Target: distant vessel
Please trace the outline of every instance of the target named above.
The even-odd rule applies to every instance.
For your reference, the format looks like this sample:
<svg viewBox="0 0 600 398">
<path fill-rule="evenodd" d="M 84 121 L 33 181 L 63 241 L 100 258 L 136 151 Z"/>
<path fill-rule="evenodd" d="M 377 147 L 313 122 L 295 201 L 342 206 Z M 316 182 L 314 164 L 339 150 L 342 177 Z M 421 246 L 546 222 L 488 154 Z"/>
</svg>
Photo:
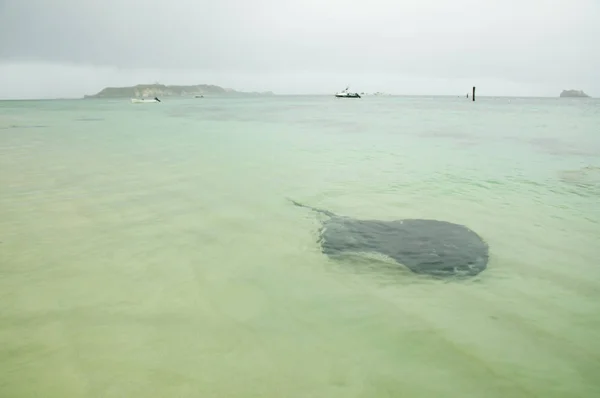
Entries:
<svg viewBox="0 0 600 398">
<path fill-rule="evenodd" d="M 357 93 L 352 93 L 348 91 L 350 87 L 346 87 L 344 90 L 335 94 L 335 97 L 342 98 L 361 98 L 361 96 Z"/>
<path fill-rule="evenodd" d="M 152 98 L 154 99 L 144 99 L 132 98 L 131 101 L 133 103 L 155 103 L 162 102 L 156 97 Z"/>
</svg>

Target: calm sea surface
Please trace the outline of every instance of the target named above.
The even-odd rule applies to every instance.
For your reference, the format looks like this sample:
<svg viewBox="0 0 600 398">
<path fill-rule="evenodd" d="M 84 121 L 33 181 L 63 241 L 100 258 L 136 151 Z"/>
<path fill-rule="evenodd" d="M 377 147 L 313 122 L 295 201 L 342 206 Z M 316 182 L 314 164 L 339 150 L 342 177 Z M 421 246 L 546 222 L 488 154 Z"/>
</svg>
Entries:
<svg viewBox="0 0 600 398">
<path fill-rule="evenodd" d="M 357 100 L 325 97 L 167 99 L 161 104 L 131 104 L 128 100 L 0 101 L 0 397 L 270 397 L 276 398 L 474 397 L 599 397 L 600 389 L 600 101 L 591 99 L 541 99 L 477 98 L 369 97 Z M 286 197 L 351 217 L 376 219 L 431 218 L 468 225 L 490 244 L 489 269 L 467 281 L 435 280 L 403 270 L 388 273 L 385 259 L 359 255 L 341 261 L 324 257 L 316 241 L 321 219 L 310 211 L 293 206 Z"/>
</svg>

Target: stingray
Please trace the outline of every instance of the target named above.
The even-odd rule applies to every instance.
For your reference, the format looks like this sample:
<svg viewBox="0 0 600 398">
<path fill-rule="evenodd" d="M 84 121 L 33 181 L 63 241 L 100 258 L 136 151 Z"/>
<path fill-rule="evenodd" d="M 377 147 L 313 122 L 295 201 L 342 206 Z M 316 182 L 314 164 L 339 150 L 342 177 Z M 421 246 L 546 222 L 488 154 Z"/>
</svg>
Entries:
<svg viewBox="0 0 600 398">
<path fill-rule="evenodd" d="M 488 245 L 478 234 L 465 226 L 449 222 L 430 219 L 405 219 L 388 221 L 376 220 L 364 220 L 338 215 L 330 211 L 316 208 L 302 204 L 290 199 L 297 206 L 304 207 L 328 217 L 320 230 L 319 242 L 323 253 L 332 258 L 338 258 L 344 254 L 357 253 L 378 253 L 388 257 L 417 274 L 425 274 L 438 277 L 472 277 L 487 269 L 489 254 Z"/>
</svg>

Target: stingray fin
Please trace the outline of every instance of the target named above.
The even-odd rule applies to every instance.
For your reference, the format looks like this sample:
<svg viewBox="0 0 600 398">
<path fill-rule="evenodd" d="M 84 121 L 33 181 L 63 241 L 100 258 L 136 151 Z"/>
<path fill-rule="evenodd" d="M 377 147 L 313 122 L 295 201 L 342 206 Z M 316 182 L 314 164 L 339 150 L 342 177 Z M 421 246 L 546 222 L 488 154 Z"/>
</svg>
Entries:
<svg viewBox="0 0 600 398">
<path fill-rule="evenodd" d="M 330 217 L 337 217 L 335 216 L 337 215 L 330 211 L 322 209 L 320 209 L 306 205 L 300 203 L 292 199 L 288 198 L 293 204 L 299 207 L 302 207 L 307 208 L 316 212 L 324 214 Z"/>
</svg>

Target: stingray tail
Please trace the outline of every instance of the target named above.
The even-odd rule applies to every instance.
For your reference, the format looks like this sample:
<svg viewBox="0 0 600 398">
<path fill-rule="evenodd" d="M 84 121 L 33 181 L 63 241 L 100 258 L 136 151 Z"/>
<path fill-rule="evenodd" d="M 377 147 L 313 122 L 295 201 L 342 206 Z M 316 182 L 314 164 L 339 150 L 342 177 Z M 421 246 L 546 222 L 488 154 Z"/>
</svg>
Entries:
<svg viewBox="0 0 600 398">
<path fill-rule="evenodd" d="M 336 214 L 333 213 L 327 210 L 317 208 L 302 204 L 292 199 L 288 198 L 293 204 L 299 207 L 307 208 L 316 212 L 324 214 L 330 217 L 336 217 Z"/>
</svg>

